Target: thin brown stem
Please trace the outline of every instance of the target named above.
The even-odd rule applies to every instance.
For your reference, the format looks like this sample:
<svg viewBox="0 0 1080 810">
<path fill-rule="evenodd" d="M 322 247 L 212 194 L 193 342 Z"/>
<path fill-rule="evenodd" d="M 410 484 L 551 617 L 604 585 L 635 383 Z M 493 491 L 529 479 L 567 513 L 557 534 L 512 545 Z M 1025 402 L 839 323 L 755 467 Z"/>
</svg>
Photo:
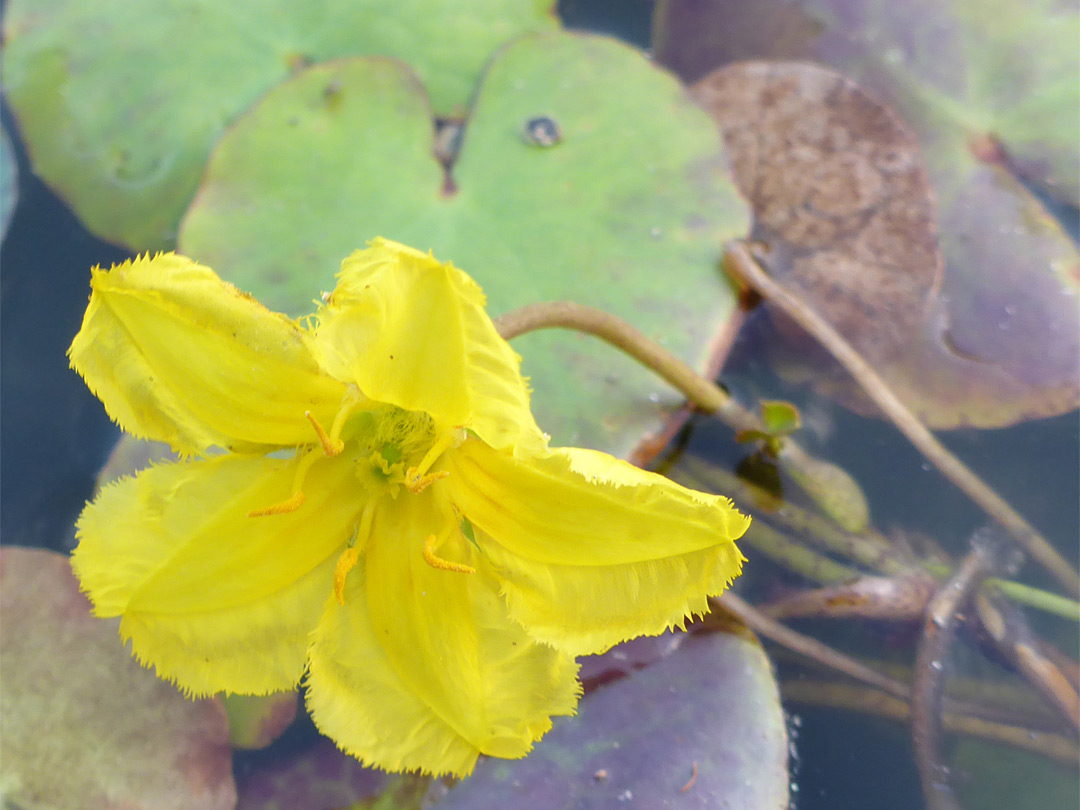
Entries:
<svg viewBox="0 0 1080 810">
<path fill-rule="evenodd" d="M 857 533 L 846 532 L 818 514 L 786 501 L 780 501 L 775 508 L 767 511 L 768 519 L 804 536 L 813 544 L 831 553 L 843 556 L 882 574 L 898 574 L 908 571 L 917 563 L 904 557 L 891 546 L 885 538 L 878 534 L 869 532 Z M 768 496 L 759 487 L 720 467 L 691 456 L 684 456 L 671 472 L 672 477 L 683 475 L 715 492 L 721 492 L 738 503 L 747 504 L 760 503 Z"/>
<path fill-rule="evenodd" d="M 768 617 L 730 591 L 710 600 L 736 617 L 755 632 L 788 649 L 823 666 L 875 687 L 897 697 L 906 699 L 910 693 L 907 686 L 867 666 L 859 661 L 831 648 L 817 640 L 799 633 Z"/>
<path fill-rule="evenodd" d="M 826 348 L 846 369 L 881 410 L 925 457 L 936 465 L 942 473 L 1007 530 L 1020 547 L 1043 566 L 1074 595 L 1080 595 L 1080 576 L 1048 541 L 1002 498 L 944 446 L 936 438 L 900 400 L 871 366 L 836 330 L 810 307 L 771 278 L 753 257 L 747 245 L 732 241 L 725 248 L 725 267 L 736 277 L 749 285 L 798 324 Z"/>
<path fill-rule="evenodd" d="M 882 574 L 892 576 L 907 576 L 920 567 L 942 581 L 951 574 L 951 565 L 917 559 L 896 548 L 882 535 L 871 529 L 858 533 L 846 532 L 819 515 L 787 501 L 781 501 L 773 508 L 756 510 L 769 521 L 804 537 L 814 546 L 847 558 Z M 744 507 L 772 499 L 761 488 L 720 467 L 691 456 L 684 456 L 669 474 L 674 480 L 697 488 L 725 494 Z M 995 588 L 1014 603 L 1037 609 L 1074 621 L 1080 620 L 1080 605 L 1066 597 L 1012 581 L 992 578 L 985 581 L 983 589 Z M 774 554 L 766 539 L 760 546 L 763 552 L 785 566 L 792 557 L 785 546 L 799 547 L 795 540 L 786 539 L 786 546 L 777 545 Z M 813 581 L 822 583 L 844 581 L 838 577 L 823 578 L 807 572 L 811 569 L 802 556 L 789 569 Z M 1075 662 L 1056 661 L 1057 667 L 1073 679 L 1074 687 L 1080 690 L 1080 673 Z M 849 579 L 854 579 L 862 573 L 849 568 Z M 827 566 L 816 570 L 828 570 Z"/>
<path fill-rule="evenodd" d="M 986 589 L 976 597 L 975 604 L 980 621 L 1002 655 L 1007 658 L 1061 715 L 1076 728 L 1080 730 L 1080 695 L 1070 679 L 1068 671 L 1059 667 L 1048 649 L 1033 632 L 1021 611 L 1006 601 L 996 589 Z"/>
<path fill-rule="evenodd" d="M 1080 759 L 1080 751 L 1075 740 L 1061 734 L 973 717 L 957 712 L 947 711 L 942 714 L 942 725 L 948 732 L 982 739 L 1030 751 L 1075 769 Z M 785 702 L 830 707 L 882 716 L 901 722 L 907 722 L 910 717 L 910 706 L 906 701 L 876 689 L 854 684 L 799 679 L 781 681 L 780 688 Z"/>
<path fill-rule="evenodd" d="M 941 744 L 940 723 L 945 685 L 947 656 L 960 620 L 960 612 L 975 593 L 983 580 L 993 572 L 995 562 L 990 543 L 974 542 L 972 551 L 963 559 L 953 575 L 929 601 L 916 657 L 911 707 L 912 731 L 916 761 L 928 807 L 932 810 L 959 810 L 960 806 L 952 790 Z"/>
</svg>

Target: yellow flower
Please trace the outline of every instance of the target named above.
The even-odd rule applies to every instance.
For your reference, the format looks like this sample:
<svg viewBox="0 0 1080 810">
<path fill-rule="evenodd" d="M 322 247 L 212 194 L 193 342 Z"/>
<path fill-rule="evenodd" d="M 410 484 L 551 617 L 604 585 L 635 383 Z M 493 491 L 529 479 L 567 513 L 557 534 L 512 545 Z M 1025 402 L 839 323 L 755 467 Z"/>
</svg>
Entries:
<svg viewBox="0 0 1080 810">
<path fill-rule="evenodd" d="M 344 261 L 337 286 L 313 318 L 301 324 L 268 310 L 206 268 L 173 253 L 141 258 L 92 275 L 92 294 L 83 324 L 69 351 L 71 362 L 124 431 L 169 443 L 187 459 L 150 468 L 105 488 L 80 516 L 73 566 L 100 616 L 122 616 L 121 631 L 138 658 L 194 695 L 226 692 L 261 694 L 296 687 L 306 669 L 307 704 L 319 728 L 350 753 L 379 768 L 469 774 L 479 754 L 520 758 L 551 726 L 551 716 L 573 713 L 580 692 L 574 655 L 598 652 L 630 637 L 661 632 L 707 610 L 706 595 L 720 593 L 740 570 L 742 558 L 734 543 L 749 523 L 726 499 L 700 494 L 593 450 L 550 448 L 531 415 L 519 358 L 493 328 L 479 287 L 458 268 L 381 238 Z"/>
</svg>

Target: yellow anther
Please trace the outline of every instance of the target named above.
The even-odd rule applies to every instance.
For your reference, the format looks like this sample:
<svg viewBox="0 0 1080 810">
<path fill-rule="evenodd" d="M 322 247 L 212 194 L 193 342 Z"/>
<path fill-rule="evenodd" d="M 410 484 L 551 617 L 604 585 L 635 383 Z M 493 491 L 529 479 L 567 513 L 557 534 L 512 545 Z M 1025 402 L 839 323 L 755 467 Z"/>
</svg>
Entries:
<svg viewBox="0 0 1080 810">
<path fill-rule="evenodd" d="M 357 564 L 366 545 L 370 533 L 373 520 L 376 502 L 372 500 L 366 504 L 359 523 L 348 541 L 345 549 L 340 556 L 336 564 L 333 579 L 334 594 L 339 604 L 344 606 L 344 589 L 346 576 Z"/>
<path fill-rule="evenodd" d="M 422 553 L 425 562 L 434 568 L 453 572 L 470 574 L 475 573 L 475 568 L 464 564 L 448 561 L 437 556 L 434 551 L 439 538 L 434 534 L 430 534 L 426 539 Z"/>
<path fill-rule="evenodd" d="M 309 411 L 305 411 L 305 416 L 312 425 L 317 435 L 325 456 L 330 457 L 338 455 L 344 449 L 344 442 L 339 439 L 333 440 L 325 431 L 313 414 Z"/>
<path fill-rule="evenodd" d="M 247 517 L 259 517 L 272 515 L 289 513 L 297 510 L 303 505 L 306 500 L 306 495 L 300 490 L 294 492 L 292 496 L 285 500 L 264 509 L 248 511 Z"/>
<path fill-rule="evenodd" d="M 346 576 L 351 569 L 356 565 L 359 560 L 362 549 L 356 546 L 352 546 L 345 549 L 339 558 L 335 567 L 333 579 L 334 594 L 339 604 L 344 606 L 344 589 Z"/>
<path fill-rule="evenodd" d="M 302 490 L 302 485 L 308 471 L 312 465 L 320 456 L 319 451 L 312 448 L 300 460 L 294 477 L 291 496 L 285 500 L 262 509 L 252 510 L 247 513 L 247 517 L 258 517 L 289 513 L 297 510 L 304 504 L 306 497 Z"/>
<path fill-rule="evenodd" d="M 449 471 L 443 471 L 421 475 L 418 467 L 412 467 L 405 473 L 405 482 L 406 486 L 411 493 L 416 494 L 421 492 L 433 483 L 449 476 Z"/>
<path fill-rule="evenodd" d="M 405 475 L 405 484 L 409 491 L 416 494 L 421 492 L 433 483 L 448 476 L 450 472 L 444 471 L 429 474 L 427 472 L 443 453 L 458 441 L 460 432 L 456 429 L 443 432 L 427 451 L 418 465 L 409 468 Z"/>
</svg>

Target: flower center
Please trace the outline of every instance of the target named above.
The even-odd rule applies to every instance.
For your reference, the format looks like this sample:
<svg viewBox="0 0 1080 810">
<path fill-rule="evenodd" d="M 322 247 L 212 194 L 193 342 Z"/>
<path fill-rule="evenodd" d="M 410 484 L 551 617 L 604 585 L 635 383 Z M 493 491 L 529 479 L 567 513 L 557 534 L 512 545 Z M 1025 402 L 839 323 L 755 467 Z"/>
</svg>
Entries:
<svg viewBox="0 0 1080 810">
<path fill-rule="evenodd" d="M 336 565 L 334 575 L 334 593 L 340 604 L 344 603 L 343 591 L 346 575 L 357 563 L 371 531 L 376 505 L 385 494 L 396 499 L 402 488 L 412 494 L 420 494 L 437 481 L 450 475 L 447 471 L 429 472 L 443 453 L 464 440 L 464 429 L 439 429 L 428 414 L 385 405 L 377 405 L 364 397 L 355 386 L 350 386 L 328 432 L 309 411 L 304 414 L 313 427 L 319 444 L 301 450 L 290 497 L 269 507 L 248 512 L 249 517 L 259 517 L 292 512 L 300 508 L 306 500 L 302 486 L 307 473 L 320 457 L 331 458 L 339 455 L 354 441 L 357 451 L 354 456 L 357 477 L 368 494 L 359 522 Z M 437 555 L 436 549 L 456 531 L 456 523 L 440 534 L 428 534 L 422 549 L 423 559 L 434 568 L 461 573 L 475 573 L 471 566 L 446 560 Z"/>
</svg>

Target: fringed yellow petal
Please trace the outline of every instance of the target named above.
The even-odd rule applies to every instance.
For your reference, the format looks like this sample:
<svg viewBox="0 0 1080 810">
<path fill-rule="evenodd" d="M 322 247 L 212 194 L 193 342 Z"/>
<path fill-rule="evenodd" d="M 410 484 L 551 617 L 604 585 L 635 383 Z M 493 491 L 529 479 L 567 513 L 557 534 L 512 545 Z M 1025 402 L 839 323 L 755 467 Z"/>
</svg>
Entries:
<svg viewBox="0 0 1080 810">
<path fill-rule="evenodd" d="M 602 566 L 563 566 L 532 561 L 513 554 L 481 533 L 476 537 L 502 582 L 511 617 L 525 626 L 532 637 L 575 656 L 602 652 L 615 644 L 643 635 L 658 635 L 671 628 L 683 628 L 688 619 L 709 612 L 706 596 L 723 592 L 741 568 L 742 557 L 733 545 L 726 545 L 657 560 Z"/>
<path fill-rule="evenodd" d="M 340 404 L 346 387 L 320 370 L 310 350 L 310 336 L 286 316 L 272 312 L 219 277 L 213 271 L 177 254 L 167 253 L 137 258 L 107 270 L 92 270 L 92 295 L 80 330 L 69 349 L 70 362 L 124 430 L 137 436 L 166 442 L 183 454 L 202 452 L 213 445 L 235 449 L 312 443 L 313 433 L 304 411 L 329 424 Z"/>
<path fill-rule="evenodd" d="M 477 536 L 483 555 L 501 580 L 511 616 L 525 626 L 531 636 L 574 655 L 598 652 L 633 636 L 657 634 L 707 610 L 706 596 L 720 593 L 740 571 L 743 558 L 734 543 L 750 522 L 724 498 L 689 491 L 669 480 L 592 450 L 555 449 L 531 459 L 515 459 L 472 439 L 445 457 L 450 476 L 443 484 L 457 507 L 483 534 Z"/>
<path fill-rule="evenodd" d="M 522 757 L 551 726 L 550 716 L 572 713 L 579 694 L 573 658 L 531 640 L 519 625 L 509 620 L 495 580 L 486 572 L 471 546 L 456 533 L 439 548 L 440 555 L 458 563 L 481 567 L 473 574 L 434 568 L 423 559 L 424 538 L 432 534 L 445 535 L 446 510 L 436 510 L 429 496 L 417 496 L 390 502 L 377 512 L 365 557 L 345 582 L 344 606 L 331 601 L 315 635 L 310 655 L 308 705 L 318 727 L 348 752 L 369 763 L 392 770 L 416 769 L 436 774 L 468 775 L 479 752 L 502 757 Z"/>
<path fill-rule="evenodd" d="M 498 334 L 484 309 L 485 299 L 479 285 L 451 264 L 442 264 L 429 255 L 387 240 L 376 238 L 368 249 L 356 252 L 344 261 L 337 286 L 320 312 L 315 344 L 324 367 L 340 380 L 356 383 L 367 397 L 412 411 L 425 411 L 442 427 L 468 427 L 494 447 L 536 452 L 546 443 L 530 412 L 528 388 L 520 373 L 520 358 Z"/>
<path fill-rule="evenodd" d="M 106 487 L 81 515 L 72 566 L 100 616 L 122 616 L 121 632 L 132 640 L 137 657 L 191 693 L 235 692 L 261 693 L 294 687 L 302 673 L 308 637 L 319 617 L 324 599 L 332 592 L 333 566 L 349 538 L 363 501 L 350 461 L 339 457 L 314 464 L 306 476 L 307 502 L 295 512 L 267 517 L 247 517 L 248 511 L 286 496 L 294 481 L 297 461 L 247 456 L 227 456 L 206 460 L 159 465 Z"/>
</svg>

